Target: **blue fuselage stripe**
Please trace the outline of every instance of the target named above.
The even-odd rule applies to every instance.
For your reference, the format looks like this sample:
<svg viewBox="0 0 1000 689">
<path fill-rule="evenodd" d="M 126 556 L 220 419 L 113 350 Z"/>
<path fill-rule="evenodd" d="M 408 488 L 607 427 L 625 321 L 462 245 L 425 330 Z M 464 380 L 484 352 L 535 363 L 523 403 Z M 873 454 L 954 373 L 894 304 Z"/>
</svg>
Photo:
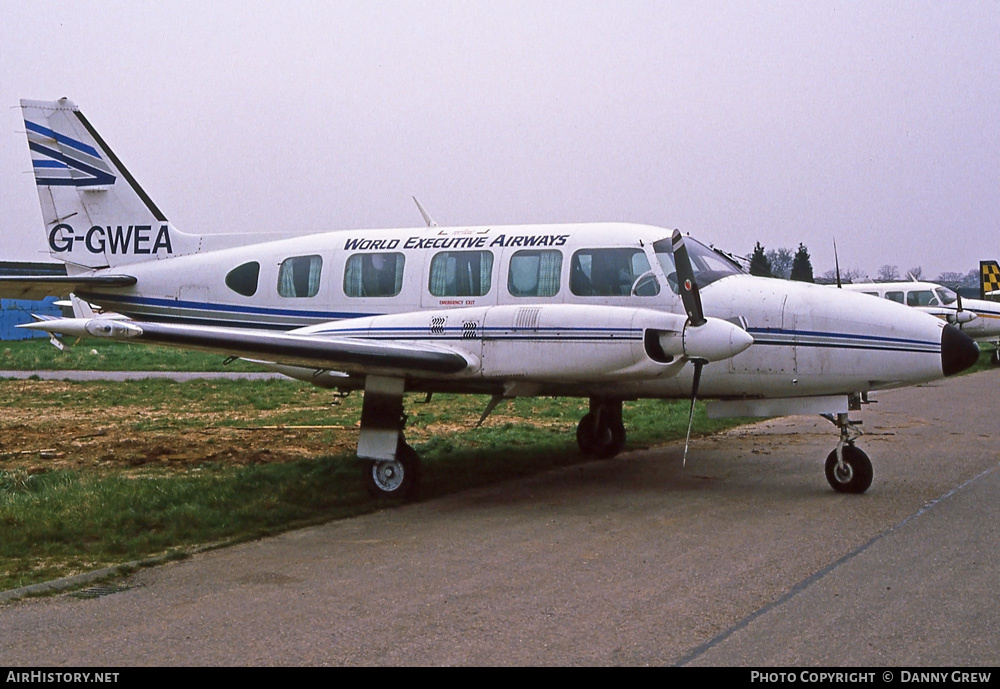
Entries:
<svg viewBox="0 0 1000 689">
<path fill-rule="evenodd" d="M 85 295 L 112 311 L 117 304 L 139 307 L 140 311 L 125 308 L 120 310 L 133 313 L 139 320 L 146 319 L 155 321 L 288 330 L 313 324 L 316 319 L 338 321 L 377 316 L 385 314 L 291 309 L 201 302 L 118 295 Z M 929 353 L 940 353 L 941 343 L 914 339 L 832 332 L 759 328 L 749 328 L 748 332 L 754 336 L 754 345 L 814 348 L 830 348 Z M 620 340 L 637 341 L 642 339 L 644 330 L 633 328 L 602 328 L 518 327 L 512 326 L 478 327 L 474 337 L 490 340 L 530 340 L 545 341 L 568 340 Z M 461 326 L 452 326 L 427 336 L 430 325 L 365 328 L 331 328 L 313 333 L 319 335 L 392 340 L 414 340 L 473 339 Z M 243 319 L 236 322 L 226 317 L 227 313 L 246 316 L 296 318 L 301 320 L 297 323 L 263 322 Z M 200 313 L 181 315 L 141 311 L 142 307 L 184 309 Z"/>
</svg>

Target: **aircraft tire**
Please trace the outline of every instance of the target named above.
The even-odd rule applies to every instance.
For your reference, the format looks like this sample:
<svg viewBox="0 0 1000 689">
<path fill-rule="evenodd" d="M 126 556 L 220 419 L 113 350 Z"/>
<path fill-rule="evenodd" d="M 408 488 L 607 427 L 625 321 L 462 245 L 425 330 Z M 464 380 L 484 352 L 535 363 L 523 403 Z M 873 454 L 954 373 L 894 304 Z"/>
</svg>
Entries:
<svg viewBox="0 0 1000 689">
<path fill-rule="evenodd" d="M 866 453 L 853 445 L 848 445 L 843 446 L 843 457 L 845 466 L 839 470 L 837 466 L 837 454 L 835 449 L 828 455 L 825 466 L 825 471 L 828 482 L 835 491 L 843 493 L 856 494 L 863 494 L 870 486 L 873 479 L 873 470 L 871 462 Z"/>
<path fill-rule="evenodd" d="M 603 414 L 595 418 L 595 412 L 590 412 L 583 417 L 578 425 L 576 436 L 579 449 L 585 455 L 604 459 L 613 457 L 620 453 L 626 444 L 626 430 L 622 421 L 608 414 Z"/>
<path fill-rule="evenodd" d="M 401 440 L 397 452 L 396 460 L 363 460 L 362 477 L 369 494 L 376 498 L 399 499 L 408 499 L 415 495 L 419 483 L 420 467 L 419 456 L 413 448 Z"/>
</svg>

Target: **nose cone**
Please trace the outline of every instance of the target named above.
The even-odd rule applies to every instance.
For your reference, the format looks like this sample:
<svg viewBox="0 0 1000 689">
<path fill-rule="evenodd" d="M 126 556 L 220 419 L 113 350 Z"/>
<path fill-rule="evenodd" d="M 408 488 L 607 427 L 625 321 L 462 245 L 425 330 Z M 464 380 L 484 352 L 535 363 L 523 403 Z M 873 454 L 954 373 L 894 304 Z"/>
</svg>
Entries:
<svg viewBox="0 0 1000 689">
<path fill-rule="evenodd" d="M 978 361 L 979 353 L 979 347 L 973 339 L 956 327 L 949 324 L 943 328 L 941 339 L 941 360 L 944 376 L 951 376 L 967 369 Z"/>
</svg>

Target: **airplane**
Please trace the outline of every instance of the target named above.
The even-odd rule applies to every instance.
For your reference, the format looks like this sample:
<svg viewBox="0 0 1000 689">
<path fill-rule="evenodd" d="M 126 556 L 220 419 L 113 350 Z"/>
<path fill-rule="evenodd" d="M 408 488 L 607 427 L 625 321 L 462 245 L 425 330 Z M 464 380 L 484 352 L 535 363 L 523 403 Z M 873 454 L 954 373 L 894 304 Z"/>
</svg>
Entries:
<svg viewBox="0 0 1000 689">
<path fill-rule="evenodd" d="M 843 283 L 843 289 L 871 295 L 913 307 L 954 324 L 979 343 L 991 343 L 994 347 L 990 362 L 1000 366 L 1000 303 L 983 299 L 964 298 L 945 286 L 930 282 L 912 280 L 899 282 Z M 981 295 L 987 293 L 993 267 L 997 262 L 981 262 Z"/>
<path fill-rule="evenodd" d="M 622 222 L 440 227 L 422 210 L 427 227 L 266 235 L 182 232 L 171 224 L 74 103 L 66 100 L 21 102 L 50 257 L 66 265 L 67 275 L 0 278 L 0 293 L 24 297 L 74 294 L 73 318 L 42 317 L 27 326 L 54 335 L 91 337 L 187 348 L 249 359 L 294 378 L 338 391 L 363 393 L 357 454 L 366 486 L 376 497 L 414 497 L 419 482 L 420 458 L 405 438 L 404 394 L 448 392 L 490 395 L 482 420 L 503 400 L 523 396 L 565 396 L 589 399 L 589 410 L 577 425 L 576 442 L 584 455 L 610 459 L 627 443 L 622 401 L 646 398 L 690 400 L 687 451 L 695 402 L 702 394 L 713 417 L 822 414 L 839 428 L 840 439 L 825 461 L 825 477 L 837 493 L 865 493 L 873 479 L 872 461 L 855 443 L 859 422 L 849 418 L 870 392 L 912 385 L 956 374 L 978 360 L 978 345 L 956 326 L 895 303 L 805 283 L 753 277 L 725 255 L 676 230 Z"/>
</svg>

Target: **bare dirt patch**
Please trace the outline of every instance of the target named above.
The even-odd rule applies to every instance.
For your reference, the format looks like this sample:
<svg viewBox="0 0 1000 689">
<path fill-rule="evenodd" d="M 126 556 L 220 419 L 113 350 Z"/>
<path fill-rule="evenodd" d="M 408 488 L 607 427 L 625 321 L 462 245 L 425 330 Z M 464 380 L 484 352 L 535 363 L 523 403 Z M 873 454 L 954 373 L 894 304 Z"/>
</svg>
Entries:
<svg viewBox="0 0 1000 689">
<path fill-rule="evenodd" d="M 64 382 L 33 381 L 18 384 L 20 393 L 26 385 L 32 391 L 50 396 L 66 387 L 66 403 L 41 407 L 20 405 L 16 399 L 6 399 L 0 386 L 0 470 L 23 470 L 34 473 L 66 468 L 174 467 L 181 469 L 207 462 L 223 462 L 241 465 L 265 462 L 285 462 L 333 453 L 352 452 L 357 438 L 356 428 L 340 426 L 299 428 L 284 426 L 273 419 L 279 412 L 230 410 L 225 412 L 200 410 L 198 404 L 179 402 L 174 407 L 158 409 L 137 404 L 109 406 L 90 405 Z"/>
</svg>

